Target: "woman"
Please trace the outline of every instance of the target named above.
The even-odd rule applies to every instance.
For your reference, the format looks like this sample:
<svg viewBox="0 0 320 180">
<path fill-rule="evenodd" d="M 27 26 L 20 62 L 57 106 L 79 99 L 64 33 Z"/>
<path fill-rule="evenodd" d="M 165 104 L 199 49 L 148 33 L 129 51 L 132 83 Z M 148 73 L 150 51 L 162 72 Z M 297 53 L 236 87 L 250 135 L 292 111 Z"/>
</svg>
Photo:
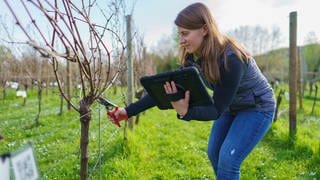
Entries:
<svg viewBox="0 0 320 180">
<path fill-rule="evenodd" d="M 209 139 L 208 146 L 208 155 L 218 180 L 219 179 L 240 179 L 240 166 L 243 161 L 267 132 L 272 122 L 275 109 L 275 104 L 273 91 L 267 81 L 258 68 L 254 60 L 244 49 L 238 42 L 223 34 L 219 31 L 215 21 L 208 8 L 203 3 L 194 3 L 182 10 L 177 16 L 174 23 L 177 25 L 180 39 L 180 60 L 182 66 L 188 66 L 192 65 L 197 66 L 201 70 L 203 78 L 208 86 L 214 91 L 213 99 L 215 105 L 205 106 L 189 107 L 189 101 L 190 93 L 187 91 L 184 98 L 170 103 L 177 112 L 179 119 L 188 121 L 193 119 L 203 121 L 212 120 L 216 120 L 213 125 Z M 144 98 L 124 108 L 121 108 L 115 113 L 116 117 L 125 116 L 131 117 L 136 114 L 156 105 L 153 99 L 148 94 Z M 164 87 L 167 94 L 173 94 L 178 92 L 174 82 L 165 82 Z"/>
</svg>

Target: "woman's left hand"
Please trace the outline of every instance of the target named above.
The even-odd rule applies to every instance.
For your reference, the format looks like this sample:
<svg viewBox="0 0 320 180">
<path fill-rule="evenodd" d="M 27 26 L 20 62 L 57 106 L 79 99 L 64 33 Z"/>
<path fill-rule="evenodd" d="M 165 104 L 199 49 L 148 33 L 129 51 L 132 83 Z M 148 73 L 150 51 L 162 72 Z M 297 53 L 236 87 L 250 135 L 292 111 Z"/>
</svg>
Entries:
<svg viewBox="0 0 320 180">
<path fill-rule="evenodd" d="M 190 92 L 188 91 L 185 92 L 185 97 L 182 99 L 175 101 L 171 101 L 171 103 L 173 107 L 180 116 L 181 117 L 182 117 L 187 113 L 189 105 L 190 96 Z M 164 85 L 164 87 L 166 94 L 173 94 L 178 92 L 178 91 L 174 82 L 175 81 L 170 81 L 172 82 L 166 82 Z"/>
</svg>

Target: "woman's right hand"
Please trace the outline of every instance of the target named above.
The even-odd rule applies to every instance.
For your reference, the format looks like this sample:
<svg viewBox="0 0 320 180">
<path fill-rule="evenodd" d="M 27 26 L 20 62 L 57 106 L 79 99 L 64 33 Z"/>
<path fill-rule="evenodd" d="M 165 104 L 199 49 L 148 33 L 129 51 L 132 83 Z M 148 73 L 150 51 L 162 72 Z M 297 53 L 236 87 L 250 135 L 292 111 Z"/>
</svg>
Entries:
<svg viewBox="0 0 320 180">
<path fill-rule="evenodd" d="M 116 110 L 114 114 L 116 118 L 120 121 L 123 120 L 127 120 L 128 118 L 127 113 L 125 109 L 126 108 L 118 108 L 118 110 Z"/>
<path fill-rule="evenodd" d="M 107 114 L 112 123 L 116 124 L 119 127 L 121 127 L 120 121 L 123 120 L 128 120 L 128 118 L 126 110 L 123 108 L 121 108 L 115 107 L 112 111 L 108 111 Z"/>
</svg>

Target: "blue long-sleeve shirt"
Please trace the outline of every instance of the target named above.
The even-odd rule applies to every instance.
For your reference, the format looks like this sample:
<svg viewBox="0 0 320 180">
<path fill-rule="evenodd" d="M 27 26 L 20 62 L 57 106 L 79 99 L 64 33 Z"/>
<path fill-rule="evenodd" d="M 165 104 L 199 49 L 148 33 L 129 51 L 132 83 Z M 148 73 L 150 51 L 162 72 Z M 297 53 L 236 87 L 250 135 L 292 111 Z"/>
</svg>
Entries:
<svg viewBox="0 0 320 180">
<path fill-rule="evenodd" d="M 208 87 L 214 91 L 213 96 L 214 104 L 209 106 L 197 106 L 189 107 L 186 115 L 181 119 L 188 120 L 192 120 L 190 119 L 204 121 L 217 119 L 224 111 L 236 112 L 245 109 L 253 109 L 259 111 L 273 111 L 275 106 L 273 91 L 260 71 L 253 59 L 250 59 L 248 63 L 244 63 L 238 59 L 238 58 L 234 53 L 230 53 L 227 56 L 227 68 L 226 70 L 222 64 L 220 67 L 220 74 L 221 80 L 215 84 L 207 82 Z M 125 108 L 129 117 L 133 116 L 149 108 L 156 106 L 156 102 L 147 94 L 143 98 L 136 102 L 131 104 Z"/>
</svg>

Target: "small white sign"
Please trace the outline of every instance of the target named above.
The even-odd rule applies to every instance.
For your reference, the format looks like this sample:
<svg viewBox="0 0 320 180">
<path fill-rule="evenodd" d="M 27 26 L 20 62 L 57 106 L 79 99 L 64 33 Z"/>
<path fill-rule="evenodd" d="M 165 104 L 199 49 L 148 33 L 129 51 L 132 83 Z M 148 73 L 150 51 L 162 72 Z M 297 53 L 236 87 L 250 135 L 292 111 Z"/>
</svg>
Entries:
<svg viewBox="0 0 320 180">
<path fill-rule="evenodd" d="M 15 82 L 10 82 L 8 83 L 11 88 L 14 89 L 18 89 L 19 85 L 19 83 Z"/>
<path fill-rule="evenodd" d="M 287 91 L 283 94 L 285 95 L 285 99 L 288 100 L 290 99 L 289 91 L 288 93 Z"/>
<path fill-rule="evenodd" d="M 27 92 L 23 90 L 18 90 L 16 93 L 17 98 L 18 97 L 21 97 L 26 98 L 27 96 Z"/>
<path fill-rule="evenodd" d="M 0 157 L 0 180 L 10 180 L 10 170 L 9 161 L 9 157 L 5 156 L 1 156 L 3 157 Z"/>
<path fill-rule="evenodd" d="M 35 180 L 40 179 L 37 168 L 36 163 L 31 145 L 20 152 L 13 156 L 11 158 L 12 165 L 14 173 L 15 180 Z"/>
</svg>

